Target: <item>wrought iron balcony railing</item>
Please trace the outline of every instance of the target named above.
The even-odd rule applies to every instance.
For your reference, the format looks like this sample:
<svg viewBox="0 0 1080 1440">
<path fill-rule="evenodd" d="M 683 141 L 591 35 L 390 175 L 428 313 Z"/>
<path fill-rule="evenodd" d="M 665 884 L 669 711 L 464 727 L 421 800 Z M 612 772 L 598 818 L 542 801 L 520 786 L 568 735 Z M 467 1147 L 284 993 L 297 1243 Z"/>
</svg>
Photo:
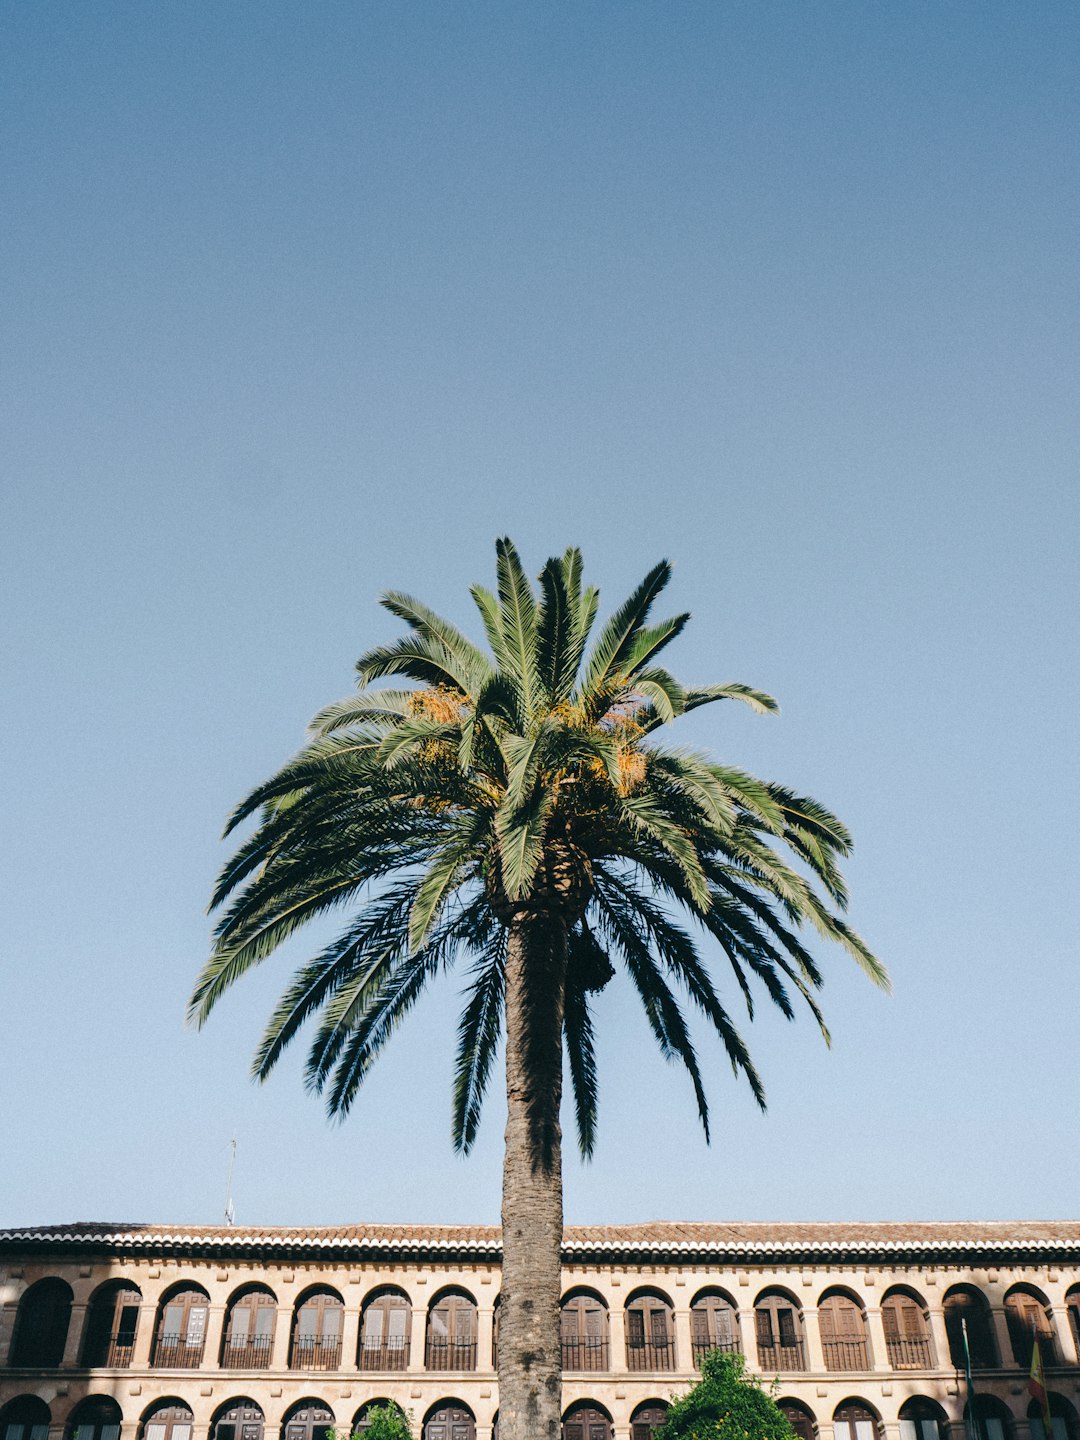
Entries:
<svg viewBox="0 0 1080 1440">
<path fill-rule="evenodd" d="M 887 1353 L 890 1366 L 894 1369 L 933 1369 L 933 1362 L 930 1342 L 928 1338 L 892 1337 L 886 1340 Z"/>
<path fill-rule="evenodd" d="M 409 1337 L 403 1336 L 372 1343 L 367 1340 L 362 1340 L 359 1356 L 361 1370 L 367 1372 L 399 1372 L 407 1369 L 409 1360 Z"/>
<path fill-rule="evenodd" d="M 675 1348 L 674 1341 L 645 1340 L 637 1341 L 627 1340 L 627 1369 L 636 1372 L 656 1372 L 673 1371 L 675 1367 Z"/>
<path fill-rule="evenodd" d="M 800 1339 L 785 1344 L 765 1343 L 759 1340 L 757 1346 L 759 1369 L 769 1373 L 806 1371 L 804 1342 Z"/>
<path fill-rule="evenodd" d="M 328 1372 L 340 1369 L 342 1347 L 340 1336 L 322 1337 L 297 1335 L 293 1338 L 289 1368 L 293 1370 Z"/>
<path fill-rule="evenodd" d="M 477 1346 L 475 1341 L 461 1341 L 429 1337 L 426 1344 L 425 1368 L 432 1371 L 474 1371 L 476 1367 Z"/>
<path fill-rule="evenodd" d="M 564 1337 L 561 1342 L 563 1370 L 583 1372 L 607 1371 L 609 1367 L 609 1348 L 607 1339 L 570 1337 Z"/>
<path fill-rule="evenodd" d="M 156 1341 L 152 1363 L 155 1368 L 188 1369 L 198 1368 L 201 1364 L 204 1351 L 204 1339 L 190 1341 L 180 1335 L 160 1334 Z"/>
<path fill-rule="evenodd" d="M 826 1369 L 831 1372 L 865 1371 L 869 1368 L 868 1355 L 868 1348 L 865 1340 L 823 1340 L 822 1347 Z"/>
</svg>

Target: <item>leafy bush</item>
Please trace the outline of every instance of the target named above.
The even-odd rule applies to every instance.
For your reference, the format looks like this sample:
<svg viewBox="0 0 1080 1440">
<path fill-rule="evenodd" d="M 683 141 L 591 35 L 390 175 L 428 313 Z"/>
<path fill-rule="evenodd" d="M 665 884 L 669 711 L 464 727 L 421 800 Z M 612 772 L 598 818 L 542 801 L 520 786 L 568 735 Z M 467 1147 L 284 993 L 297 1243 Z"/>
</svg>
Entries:
<svg viewBox="0 0 1080 1440">
<path fill-rule="evenodd" d="M 775 1402 L 772 1393 L 764 1389 L 760 1381 L 746 1372 L 744 1356 L 712 1351 L 702 1360 L 700 1380 L 688 1393 L 672 1402 L 664 1425 L 654 1432 L 653 1440 L 795 1440 L 792 1427 Z"/>
<path fill-rule="evenodd" d="M 327 1428 L 325 1440 L 414 1440 L 410 1419 L 394 1402 L 370 1406 L 366 1411 L 364 1429 L 351 1435 L 345 1429 Z"/>
</svg>

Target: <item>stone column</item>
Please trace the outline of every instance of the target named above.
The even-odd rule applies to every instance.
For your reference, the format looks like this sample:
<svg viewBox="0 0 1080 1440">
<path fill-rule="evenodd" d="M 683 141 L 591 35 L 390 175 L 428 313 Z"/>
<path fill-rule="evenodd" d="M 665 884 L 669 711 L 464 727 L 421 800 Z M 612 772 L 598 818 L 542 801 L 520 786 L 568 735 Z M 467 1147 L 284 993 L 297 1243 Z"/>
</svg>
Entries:
<svg viewBox="0 0 1080 1440">
<path fill-rule="evenodd" d="M 943 1309 L 930 1307 L 929 1312 L 929 1327 L 935 1367 L 940 1370 L 945 1370 L 953 1368 L 950 1352 L 950 1347 Z"/>
<path fill-rule="evenodd" d="M 494 1311 L 491 1306 L 477 1309 L 477 1352 L 476 1363 L 478 1372 L 485 1373 L 491 1372 L 494 1368 Z"/>
<path fill-rule="evenodd" d="M 411 1316 L 409 1366 L 409 1372 L 422 1372 L 425 1368 L 425 1351 L 427 1312 L 426 1307 L 422 1304 L 413 1308 Z"/>
<path fill-rule="evenodd" d="M 825 1373 L 826 1369 L 820 1335 L 818 1312 L 817 1307 L 807 1307 L 802 1311 L 806 1353 L 807 1369 L 814 1373 Z"/>
<path fill-rule="evenodd" d="M 290 1304 L 283 1304 L 278 1307 L 275 1319 L 272 1351 L 270 1359 L 270 1368 L 278 1370 L 287 1370 L 289 1362 L 289 1346 L 292 1322 L 292 1308 Z"/>
<path fill-rule="evenodd" d="M 869 1365 L 875 1371 L 891 1371 L 891 1364 L 889 1358 L 881 1311 L 879 1307 L 866 1307 L 866 1317 L 870 1352 Z M 890 1440 L 898 1440 L 898 1431 L 896 1437 L 890 1437 Z"/>
<path fill-rule="evenodd" d="M 625 1342 L 625 1311 L 617 1305 L 609 1311 L 610 1351 L 610 1367 L 612 1373 L 623 1374 L 627 1373 L 627 1360 Z"/>
<path fill-rule="evenodd" d="M 674 1311 L 674 1326 L 675 1354 L 674 1367 L 677 1372 L 692 1373 L 694 1369 L 690 1312 L 687 1308 Z"/>
<path fill-rule="evenodd" d="M 207 1325 L 203 1352 L 202 1367 L 217 1370 L 220 1364 L 225 1308 L 225 1304 L 210 1304 L 208 1312 Z"/>
<path fill-rule="evenodd" d="M 1004 1307 L 1000 1306 L 990 1306 L 998 1353 L 998 1362 L 1000 1366 L 1009 1367 L 1013 1362 L 1012 1344 L 1007 1325 Z"/>
<path fill-rule="evenodd" d="M 358 1369 L 360 1313 L 359 1308 L 346 1306 L 342 1320 L 342 1347 L 340 1367 L 343 1371 L 352 1372 Z"/>
<path fill-rule="evenodd" d="M 756 1312 L 752 1309 L 741 1309 L 737 1312 L 738 1326 L 738 1336 L 748 1367 L 756 1371 L 759 1367 L 757 1349 L 756 1326 Z"/>
<path fill-rule="evenodd" d="M 88 1308 L 86 1303 L 77 1303 L 72 1305 L 71 1313 L 63 1356 L 61 1363 L 63 1368 L 73 1368 L 77 1366 L 78 1362 L 85 1322 L 86 1313 Z"/>
<path fill-rule="evenodd" d="M 158 1308 L 157 1303 L 148 1303 L 144 1301 L 140 1308 L 130 1367 L 131 1371 L 142 1371 L 150 1368 L 152 1349 L 157 1320 Z"/>
<path fill-rule="evenodd" d="M 1075 1365 L 1080 1361 L 1080 1357 L 1071 1326 L 1067 1307 L 1055 1304 L 1051 1304 L 1051 1320 L 1055 1331 L 1057 1349 L 1063 1364 L 1067 1366 Z"/>
</svg>

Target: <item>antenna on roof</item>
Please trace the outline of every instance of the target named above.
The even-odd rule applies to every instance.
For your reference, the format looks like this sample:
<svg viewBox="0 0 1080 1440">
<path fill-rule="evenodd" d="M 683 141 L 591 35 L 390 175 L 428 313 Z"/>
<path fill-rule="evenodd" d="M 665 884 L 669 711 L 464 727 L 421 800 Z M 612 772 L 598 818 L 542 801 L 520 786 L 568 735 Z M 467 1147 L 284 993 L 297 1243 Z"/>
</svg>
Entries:
<svg viewBox="0 0 1080 1440">
<path fill-rule="evenodd" d="M 234 1135 L 230 1143 L 230 1157 L 228 1173 L 226 1202 L 224 1216 L 224 1223 L 228 1226 L 235 1225 L 235 1212 L 232 1195 L 232 1187 L 237 1148 L 237 1140 Z"/>
</svg>

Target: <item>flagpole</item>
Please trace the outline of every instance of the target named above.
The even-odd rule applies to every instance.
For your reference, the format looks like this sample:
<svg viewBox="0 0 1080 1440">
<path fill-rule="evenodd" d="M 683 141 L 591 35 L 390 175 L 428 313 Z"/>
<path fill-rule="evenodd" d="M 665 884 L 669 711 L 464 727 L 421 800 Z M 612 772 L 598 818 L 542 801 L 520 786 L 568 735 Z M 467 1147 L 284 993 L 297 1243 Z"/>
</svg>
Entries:
<svg viewBox="0 0 1080 1440">
<path fill-rule="evenodd" d="M 966 1317 L 961 1316 L 961 1322 L 967 1389 L 967 1401 L 965 1427 L 967 1440 L 982 1440 L 981 1428 L 975 1407 L 975 1396 L 967 1329 Z"/>
</svg>

